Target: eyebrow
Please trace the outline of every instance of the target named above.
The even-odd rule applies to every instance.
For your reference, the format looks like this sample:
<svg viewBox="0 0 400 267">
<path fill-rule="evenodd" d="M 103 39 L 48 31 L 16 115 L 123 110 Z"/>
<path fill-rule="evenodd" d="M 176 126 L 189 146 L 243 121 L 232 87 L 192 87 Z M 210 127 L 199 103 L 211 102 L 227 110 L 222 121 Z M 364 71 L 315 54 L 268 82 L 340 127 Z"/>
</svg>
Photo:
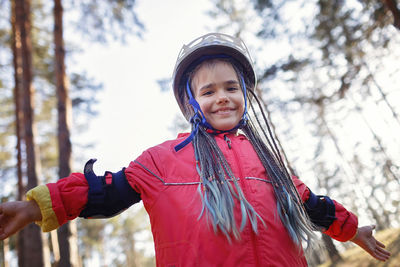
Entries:
<svg viewBox="0 0 400 267">
<path fill-rule="evenodd" d="M 213 86 L 216 83 L 211 83 L 207 84 L 203 86 L 199 89 L 199 92 L 201 92 L 201 91 L 209 88 Z M 239 82 L 235 80 L 230 80 L 223 82 L 224 85 L 228 85 L 239 84 Z"/>
</svg>

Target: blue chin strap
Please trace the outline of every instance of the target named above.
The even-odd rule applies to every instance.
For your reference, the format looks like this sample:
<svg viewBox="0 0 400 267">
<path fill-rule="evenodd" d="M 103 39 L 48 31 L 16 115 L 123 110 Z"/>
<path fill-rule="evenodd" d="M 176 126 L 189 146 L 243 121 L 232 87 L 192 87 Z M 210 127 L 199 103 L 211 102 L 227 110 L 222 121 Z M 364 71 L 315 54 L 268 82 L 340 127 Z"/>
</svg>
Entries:
<svg viewBox="0 0 400 267">
<path fill-rule="evenodd" d="M 212 133 L 217 134 L 229 132 L 233 131 L 247 124 L 247 106 L 246 87 L 243 76 L 240 73 L 240 81 L 244 96 L 245 105 L 244 112 L 241 119 L 237 125 L 231 129 L 222 131 L 214 128 L 208 123 L 200 106 L 193 96 L 190 87 L 190 82 L 188 78 L 186 85 L 186 91 L 189 97 L 189 102 L 193 108 L 195 114 L 191 117 L 190 121 L 193 125 L 192 131 L 190 135 L 184 140 L 180 143 L 174 147 L 175 151 L 177 152 L 183 148 L 192 141 L 195 135 L 197 134 L 199 126 L 202 126 L 212 131 Z"/>
</svg>

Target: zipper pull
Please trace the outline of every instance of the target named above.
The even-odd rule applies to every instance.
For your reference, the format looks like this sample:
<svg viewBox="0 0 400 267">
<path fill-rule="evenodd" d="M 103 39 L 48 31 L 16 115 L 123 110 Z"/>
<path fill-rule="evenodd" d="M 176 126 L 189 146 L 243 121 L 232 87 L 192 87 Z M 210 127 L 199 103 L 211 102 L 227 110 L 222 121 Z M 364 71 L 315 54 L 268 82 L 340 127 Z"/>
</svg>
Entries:
<svg viewBox="0 0 400 267">
<path fill-rule="evenodd" d="M 224 134 L 224 139 L 227 144 L 229 149 L 233 148 L 231 146 L 231 141 L 226 134 L 225 136 Z"/>
</svg>

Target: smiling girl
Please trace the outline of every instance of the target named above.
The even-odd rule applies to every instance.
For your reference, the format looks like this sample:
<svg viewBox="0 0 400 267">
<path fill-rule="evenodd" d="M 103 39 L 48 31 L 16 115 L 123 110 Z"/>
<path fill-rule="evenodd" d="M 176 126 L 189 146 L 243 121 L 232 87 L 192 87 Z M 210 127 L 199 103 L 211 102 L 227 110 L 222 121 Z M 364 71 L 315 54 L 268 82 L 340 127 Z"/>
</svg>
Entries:
<svg viewBox="0 0 400 267">
<path fill-rule="evenodd" d="M 179 54 L 173 76 L 173 87 L 175 96 L 184 116 L 192 125 L 191 133 L 180 134 L 177 139 L 167 141 L 147 150 L 127 167 L 116 173 L 107 172 L 102 176 L 96 176 L 91 168 L 95 160 L 91 160 L 85 165 L 84 174 L 74 173 L 67 178 L 49 184 L 36 187 L 27 193 L 28 201 L 4 203 L 0 205 L 0 238 L 4 239 L 35 220 L 45 231 L 50 231 L 79 216 L 86 218 L 115 216 L 141 199 L 149 215 L 155 246 L 157 266 L 307 266 L 303 251 L 303 245 L 312 245 L 318 242 L 314 231 L 319 230 L 340 241 L 352 240 L 378 260 L 386 261 L 390 255 L 372 235 L 373 226 L 358 227 L 357 217 L 337 202 L 326 196 L 317 196 L 297 178 L 290 174 L 281 158 L 266 119 L 262 123 L 252 101 L 257 100 L 253 91 L 256 86 L 256 77 L 251 58 L 245 45 L 241 40 L 225 34 L 212 33 L 201 37 L 184 46 Z M 248 107 L 253 111 L 251 116 L 248 112 Z"/>
</svg>

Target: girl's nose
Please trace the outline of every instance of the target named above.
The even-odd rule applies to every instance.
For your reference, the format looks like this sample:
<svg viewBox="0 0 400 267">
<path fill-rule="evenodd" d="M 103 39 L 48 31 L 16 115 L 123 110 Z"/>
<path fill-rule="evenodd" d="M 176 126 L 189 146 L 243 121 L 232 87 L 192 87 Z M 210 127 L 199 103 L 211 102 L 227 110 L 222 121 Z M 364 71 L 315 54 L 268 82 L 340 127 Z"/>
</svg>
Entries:
<svg viewBox="0 0 400 267">
<path fill-rule="evenodd" d="M 228 102 L 228 98 L 226 94 L 224 93 L 220 93 L 218 96 L 217 103 L 222 103 L 220 104 Z"/>
</svg>

